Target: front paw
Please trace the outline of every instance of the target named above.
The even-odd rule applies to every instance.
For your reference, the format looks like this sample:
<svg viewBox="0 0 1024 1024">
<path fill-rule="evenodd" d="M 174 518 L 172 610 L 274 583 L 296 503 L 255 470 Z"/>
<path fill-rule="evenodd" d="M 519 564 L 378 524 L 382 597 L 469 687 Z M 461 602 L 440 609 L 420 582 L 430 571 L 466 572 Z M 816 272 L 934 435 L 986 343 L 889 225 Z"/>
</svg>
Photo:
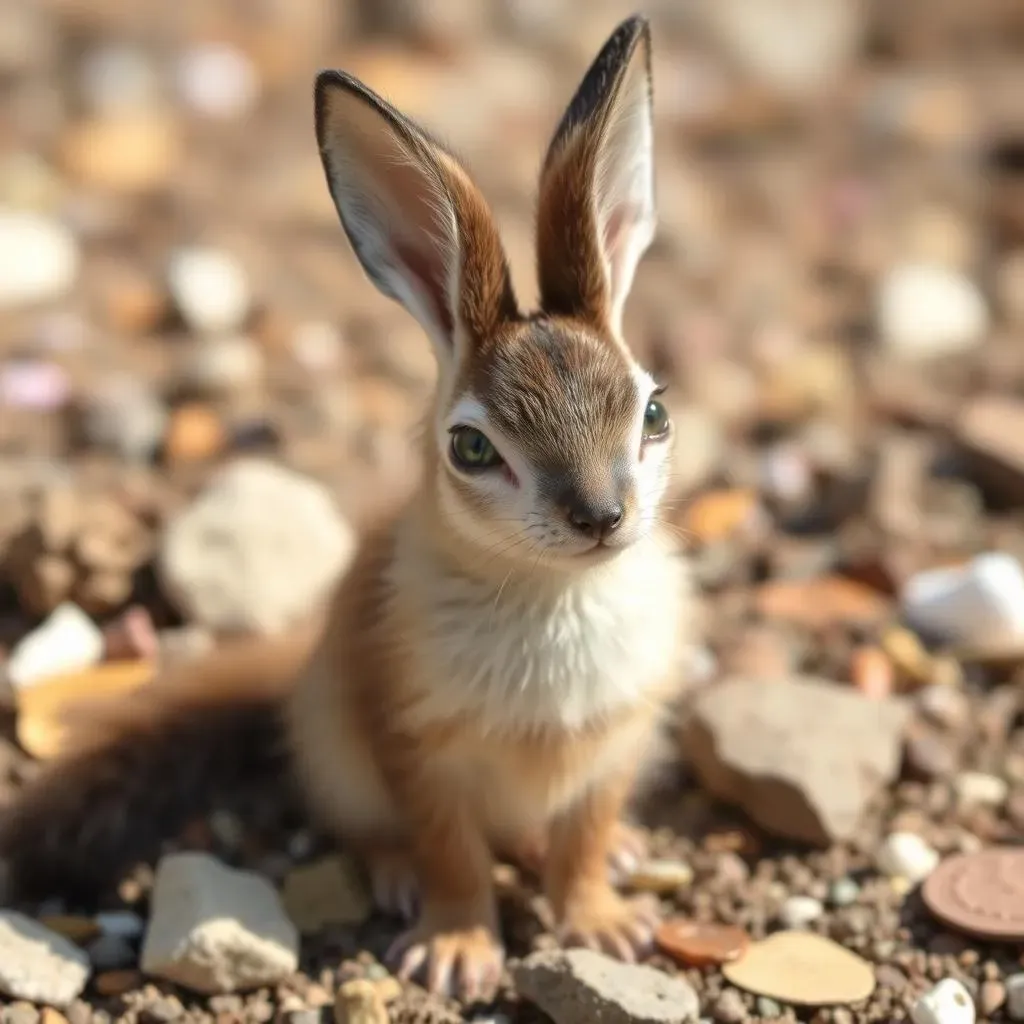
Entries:
<svg viewBox="0 0 1024 1024">
<path fill-rule="evenodd" d="M 634 962 L 652 949 L 654 934 L 660 922 L 657 900 L 647 894 L 627 899 L 608 889 L 574 901 L 567 910 L 558 930 L 558 936 L 562 945 L 568 947 L 583 947 L 603 952 L 627 962 Z"/>
<path fill-rule="evenodd" d="M 465 1002 L 474 1002 L 492 993 L 500 981 L 504 964 L 504 950 L 499 937 L 494 929 L 485 925 L 454 927 L 436 926 L 425 920 L 395 940 L 385 957 L 399 978 L 406 980 L 417 979 L 433 994 L 458 997 Z"/>
</svg>

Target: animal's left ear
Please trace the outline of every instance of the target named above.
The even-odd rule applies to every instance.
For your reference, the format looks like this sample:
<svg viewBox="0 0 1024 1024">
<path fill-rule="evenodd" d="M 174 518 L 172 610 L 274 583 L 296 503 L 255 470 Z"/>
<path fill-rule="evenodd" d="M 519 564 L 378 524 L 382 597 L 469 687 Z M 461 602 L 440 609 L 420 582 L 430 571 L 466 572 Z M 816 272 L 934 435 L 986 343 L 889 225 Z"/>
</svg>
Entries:
<svg viewBox="0 0 1024 1024">
<path fill-rule="evenodd" d="M 554 134 L 541 173 L 537 224 L 538 272 L 542 307 L 548 313 L 578 316 L 619 336 L 623 309 L 638 262 L 654 236 L 656 222 L 653 163 L 653 115 L 649 25 L 645 18 L 636 15 L 619 25 L 591 65 Z"/>
</svg>

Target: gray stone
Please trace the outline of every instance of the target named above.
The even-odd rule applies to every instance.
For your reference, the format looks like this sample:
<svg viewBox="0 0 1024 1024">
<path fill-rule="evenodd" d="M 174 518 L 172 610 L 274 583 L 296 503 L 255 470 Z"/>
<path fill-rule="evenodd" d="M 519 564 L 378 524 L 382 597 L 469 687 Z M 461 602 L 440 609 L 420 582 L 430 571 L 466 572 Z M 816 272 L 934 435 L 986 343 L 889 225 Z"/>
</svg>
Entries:
<svg viewBox="0 0 1024 1024">
<path fill-rule="evenodd" d="M 85 951 L 63 937 L 28 917 L 13 910 L 0 910 L 0 992 L 12 998 L 62 1008 L 70 1004 L 83 990 L 90 974 L 89 960 Z"/>
<path fill-rule="evenodd" d="M 198 992 L 213 994 L 246 990 L 279 982 L 298 968 L 298 933 L 284 912 L 275 889 L 264 878 L 252 872 L 232 869 L 207 854 L 190 852 L 168 855 L 159 862 L 153 889 L 151 916 L 142 951 L 141 966 L 145 973 L 171 981 Z"/>
<path fill-rule="evenodd" d="M 761 826 L 775 835 L 819 845 L 853 837 L 867 804 L 883 786 L 895 779 L 901 763 L 902 736 L 908 717 L 906 705 L 894 699 L 871 699 L 833 682 L 810 677 L 774 681 L 732 678 L 710 688 L 698 700 L 685 734 L 685 751 L 706 788 L 717 797 L 741 807 Z"/>
<path fill-rule="evenodd" d="M 628 964 L 590 950 L 576 949 L 567 951 L 541 952 L 531 955 L 514 968 L 514 979 L 521 996 L 536 1005 L 558 1024 L 640 1024 L 681 1024 L 699 1019 L 698 995 L 684 979 L 669 976 L 648 966 Z"/>
</svg>

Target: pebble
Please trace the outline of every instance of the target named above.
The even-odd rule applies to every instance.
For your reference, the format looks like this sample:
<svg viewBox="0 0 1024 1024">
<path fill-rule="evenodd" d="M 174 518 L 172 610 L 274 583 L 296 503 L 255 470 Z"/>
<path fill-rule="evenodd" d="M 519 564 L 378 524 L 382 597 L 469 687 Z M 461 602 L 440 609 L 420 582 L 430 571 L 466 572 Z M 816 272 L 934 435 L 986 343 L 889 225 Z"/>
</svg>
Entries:
<svg viewBox="0 0 1024 1024">
<path fill-rule="evenodd" d="M 760 1017 L 770 1019 L 782 1015 L 782 1008 L 778 1002 L 767 997 L 761 996 L 756 999 L 757 1011 Z"/>
<path fill-rule="evenodd" d="M 913 1024 L 973 1024 L 976 1018 L 975 1003 L 965 986 L 958 979 L 946 978 L 918 998 L 911 1008 L 910 1014 Z"/>
<path fill-rule="evenodd" d="M 372 898 L 356 865 L 342 856 L 330 856 L 293 869 L 285 880 L 282 895 L 284 908 L 302 935 L 315 933 L 329 925 L 356 925 L 362 923 L 371 913 L 373 905 Z"/>
<path fill-rule="evenodd" d="M 74 286 L 80 270 L 80 254 L 75 238 L 65 227 L 55 220 L 31 211 L 0 207 L 0 267 L 4 267 L 0 279 L 0 310 L 24 307 L 51 301 L 63 296 Z"/>
<path fill-rule="evenodd" d="M 247 274 L 239 262 L 229 254 L 216 249 L 197 247 L 179 249 L 172 254 L 168 270 L 168 284 L 175 302 L 185 321 L 196 332 L 209 334 L 236 331 L 241 327 L 249 312 L 252 300 Z"/>
<path fill-rule="evenodd" d="M 829 888 L 829 902 L 838 907 L 843 907 L 851 905 L 856 902 L 860 894 L 860 887 L 854 879 L 845 876 L 834 881 Z"/>
<path fill-rule="evenodd" d="M 76 604 L 66 602 L 59 605 L 47 619 L 15 645 L 6 664 L 6 676 L 17 689 L 29 687 L 49 677 L 80 670 L 95 665 L 102 659 L 105 645 L 102 630 Z"/>
<path fill-rule="evenodd" d="M 902 357 L 928 359 L 970 350 L 982 340 L 989 327 L 989 314 L 984 297 L 974 283 L 964 275 L 950 268 L 922 263 L 907 263 L 892 267 L 883 277 L 878 296 L 878 317 L 882 336 L 889 350 Z"/>
<path fill-rule="evenodd" d="M 1005 803 L 1009 790 L 1008 783 L 1000 777 L 986 773 L 974 771 L 964 771 L 957 775 L 952 782 L 959 804 L 966 806 L 977 806 L 1000 807 Z"/>
<path fill-rule="evenodd" d="M 1009 975 L 1005 980 L 1005 984 L 1007 999 L 1007 1013 L 1011 1020 L 1018 1021 L 1024 1021 L 1024 972 Z"/>
<path fill-rule="evenodd" d="M 115 451 L 129 462 L 149 461 L 157 451 L 165 432 L 168 416 L 167 408 L 154 391 L 133 375 L 120 373 L 105 378 L 85 398 L 82 415 L 82 426 L 86 441 L 95 447 Z"/>
<path fill-rule="evenodd" d="M 345 983 L 339 988 L 334 1006 L 334 1016 L 335 1024 L 388 1024 L 390 1017 L 383 996 L 378 987 L 368 980 L 355 979 Z"/>
<path fill-rule="evenodd" d="M 163 443 L 163 455 L 169 465 L 176 466 L 212 459 L 223 452 L 227 444 L 227 430 L 216 410 L 210 406 L 200 402 L 188 402 L 177 407 L 171 415 Z"/>
<path fill-rule="evenodd" d="M 261 379 L 264 369 L 264 361 L 261 351 L 249 337 L 239 334 L 229 334 L 200 340 L 193 348 L 183 372 L 186 382 L 205 394 L 217 396 L 239 391 L 256 383 Z"/>
<path fill-rule="evenodd" d="M 798 895 L 789 897 L 783 904 L 779 912 L 779 919 L 784 926 L 789 929 L 797 929 L 806 927 L 818 919 L 824 911 L 821 901 L 809 896 L 802 896 Z"/>
<path fill-rule="evenodd" d="M 119 996 L 139 987 L 144 980 L 142 975 L 138 970 L 130 969 L 112 969 L 97 975 L 93 983 L 98 994 L 105 997 L 114 997 Z"/>
<path fill-rule="evenodd" d="M 736 959 L 742 955 L 749 945 L 749 937 L 744 930 L 734 925 L 717 924 L 677 918 L 670 918 L 662 923 L 656 931 L 655 942 L 660 949 L 678 962 L 687 966 L 702 967 L 724 963 Z"/>
<path fill-rule="evenodd" d="M 82 949 L 64 937 L 22 914 L 12 910 L 0 909 L 0 992 L 12 998 L 63 1008 L 79 996 L 84 988 L 90 973 L 88 956 Z"/>
<path fill-rule="evenodd" d="M 901 596 L 902 610 L 909 623 L 922 634 L 946 642 L 967 645 L 995 645 L 1020 640 L 1024 635 L 1024 571 L 1016 558 L 1004 552 L 991 552 L 977 556 L 964 566 L 929 570 L 911 577 L 904 586 Z"/>
<path fill-rule="evenodd" d="M 634 1021 L 638 1024 L 676 1024 L 699 1017 L 699 1003 L 697 993 L 683 977 L 671 977 L 646 965 L 630 964 L 587 949 L 535 952 L 514 966 L 512 973 L 520 996 L 538 1007 L 557 1024 L 591 1024 L 595 1021 L 621 1022 Z"/>
<path fill-rule="evenodd" d="M 987 980 L 982 983 L 979 991 L 978 1006 L 983 1016 L 990 1017 L 1005 1005 L 1007 995 L 1005 984 L 995 980 Z"/>
<path fill-rule="evenodd" d="M 206 853 L 190 852 L 166 855 L 158 864 L 151 899 L 151 915 L 141 954 L 141 967 L 145 973 L 174 982 L 194 991 L 211 994 L 246 990 L 280 982 L 298 968 L 299 935 L 282 908 L 277 892 L 267 880 L 252 872 L 230 868 Z"/>
<path fill-rule="evenodd" d="M 38 1024 L 41 1015 L 36 1007 L 25 1001 L 17 1001 L 4 1008 L 1 1017 L 3 1024 Z"/>
<path fill-rule="evenodd" d="M 222 43 L 208 42 L 195 45 L 184 51 L 178 58 L 175 76 L 178 93 L 187 105 L 200 114 L 211 118 L 224 119 L 241 116 L 251 109 L 259 96 L 260 84 L 257 70 L 247 56 L 235 47 Z"/>
<path fill-rule="evenodd" d="M 747 1011 L 741 994 L 733 988 L 725 990 L 717 999 L 712 1009 L 714 1019 L 722 1024 L 739 1024 L 747 1018 Z"/>
<path fill-rule="evenodd" d="M 213 476 L 195 501 L 170 521 L 164 533 L 157 568 L 165 590 L 189 619 L 213 630 L 271 632 L 280 630 L 309 614 L 345 570 L 355 550 L 353 530 L 340 515 L 329 492 L 321 484 L 273 462 L 253 457 L 236 460 Z"/>
<path fill-rule="evenodd" d="M 940 858 L 938 852 L 921 837 L 915 833 L 904 831 L 897 831 L 888 835 L 882 843 L 877 855 L 877 864 L 880 871 L 889 876 L 902 878 L 913 884 L 921 882 L 937 867 Z"/>
<path fill-rule="evenodd" d="M 640 865 L 630 876 L 629 883 L 634 889 L 660 894 L 668 894 L 690 885 L 694 876 L 693 869 L 686 862 L 675 860 L 648 860 Z"/>
<path fill-rule="evenodd" d="M 728 981 L 755 994 L 787 1003 L 806 1005 L 822 1005 L 852 1003 L 866 999 L 875 989 L 875 976 L 871 965 L 855 954 L 829 939 L 810 932 L 800 930 L 776 932 L 760 942 L 753 943 L 742 957 L 723 966 L 722 971 Z"/>
</svg>

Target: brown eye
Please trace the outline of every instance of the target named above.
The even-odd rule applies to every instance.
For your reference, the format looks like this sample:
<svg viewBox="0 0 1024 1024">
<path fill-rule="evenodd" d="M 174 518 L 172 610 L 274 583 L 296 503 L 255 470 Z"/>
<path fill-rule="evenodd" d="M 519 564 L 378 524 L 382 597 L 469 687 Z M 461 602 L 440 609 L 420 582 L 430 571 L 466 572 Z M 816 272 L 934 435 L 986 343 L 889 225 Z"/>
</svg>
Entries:
<svg viewBox="0 0 1024 1024">
<path fill-rule="evenodd" d="M 645 411 L 643 429 L 643 441 L 654 441 L 662 439 L 667 435 L 670 425 L 670 419 L 664 404 L 656 398 L 650 398 Z"/>
<path fill-rule="evenodd" d="M 502 460 L 496 449 L 482 432 L 474 428 L 462 426 L 452 430 L 451 457 L 456 467 L 464 471 L 477 471 L 492 468 L 501 464 Z"/>
</svg>

